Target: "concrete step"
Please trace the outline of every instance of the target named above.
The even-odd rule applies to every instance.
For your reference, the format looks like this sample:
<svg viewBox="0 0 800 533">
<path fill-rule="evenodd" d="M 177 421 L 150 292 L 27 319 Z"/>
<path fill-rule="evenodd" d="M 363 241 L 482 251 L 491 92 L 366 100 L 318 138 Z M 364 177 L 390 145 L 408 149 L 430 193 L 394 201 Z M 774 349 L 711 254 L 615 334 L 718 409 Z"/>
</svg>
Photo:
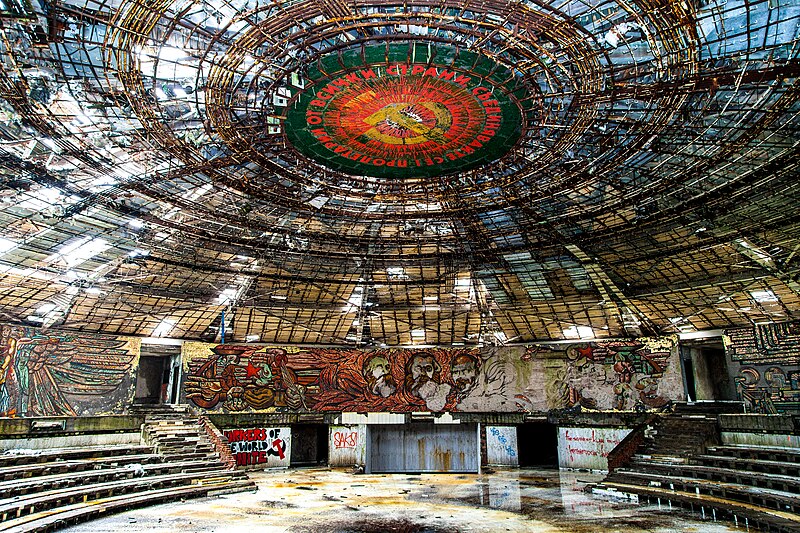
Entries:
<svg viewBox="0 0 800 533">
<path fill-rule="evenodd" d="M 800 515 L 788 512 L 768 509 L 748 503 L 733 501 L 711 495 L 686 492 L 670 491 L 657 487 L 642 486 L 618 482 L 604 482 L 591 488 L 592 492 L 601 496 L 607 492 L 636 495 L 641 503 L 646 502 L 675 505 L 696 511 L 701 508 L 704 513 L 710 514 L 715 513 L 717 518 L 726 519 L 748 529 L 756 529 L 777 533 L 797 533 L 800 529 Z"/>
<path fill-rule="evenodd" d="M 21 449 L 9 450 L 0 455 L 0 468 L 27 464 L 46 463 L 58 460 L 71 460 L 95 457 L 114 457 L 152 452 L 152 447 L 138 444 L 133 444 L 94 446 L 88 446 L 77 448 L 60 448 L 41 450 L 25 450 Z"/>
<path fill-rule="evenodd" d="M 44 512 L 36 513 L 0 524 L 0 530 L 12 533 L 35 532 L 49 531 L 89 520 L 103 515 L 135 508 L 187 498 L 199 497 L 218 494 L 256 490 L 255 484 L 248 480 L 239 480 L 225 483 L 175 487 L 122 495 L 79 503 Z"/>
<path fill-rule="evenodd" d="M 26 515 L 83 501 L 164 488 L 177 487 L 195 484 L 202 484 L 205 478 L 216 480 L 232 480 L 238 478 L 229 471 L 222 472 L 215 470 L 207 473 L 182 473 L 154 476 L 150 476 L 86 485 L 64 490 L 59 489 L 40 492 L 23 497 L 8 498 L 0 500 L 0 521 L 5 521 Z"/>
</svg>

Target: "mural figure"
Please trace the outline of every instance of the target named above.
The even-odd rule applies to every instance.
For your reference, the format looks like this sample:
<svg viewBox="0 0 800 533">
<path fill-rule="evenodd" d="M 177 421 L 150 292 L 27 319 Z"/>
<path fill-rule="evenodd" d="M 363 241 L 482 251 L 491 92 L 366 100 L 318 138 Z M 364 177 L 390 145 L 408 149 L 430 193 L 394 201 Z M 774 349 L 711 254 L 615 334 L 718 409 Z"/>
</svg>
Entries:
<svg viewBox="0 0 800 533">
<path fill-rule="evenodd" d="M 659 381 L 652 377 L 644 377 L 639 380 L 635 386 L 638 392 L 639 400 L 644 405 L 649 408 L 661 408 L 666 406 L 670 402 L 658 393 Z"/>
<path fill-rule="evenodd" d="M 624 410 L 629 403 L 631 396 L 631 389 L 629 384 L 625 383 L 616 383 L 613 388 L 614 395 L 613 406 L 614 410 Z"/>
<path fill-rule="evenodd" d="M 362 374 L 366 380 L 369 391 L 373 394 L 386 398 L 390 396 L 396 392 L 397 386 L 391 373 L 391 367 L 387 358 L 381 354 L 377 354 L 366 358 L 362 366 Z"/>
<path fill-rule="evenodd" d="M 790 384 L 790 388 L 793 390 L 800 390 L 800 371 L 788 372 L 788 376 Z"/>
<path fill-rule="evenodd" d="M 237 348 L 230 349 L 222 345 L 211 350 L 217 355 L 209 359 L 188 377 L 185 385 L 186 397 L 200 407 L 211 409 L 221 402 L 227 403 L 229 408 L 238 407 L 238 402 L 235 398 L 238 392 L 243 390 L 239 381 L 236 376 L 236 365 L 239 361 L 239 357 L 245 350 Z"/>
<path fill-rule="evenodd" d="M 0 330 L 0 416 L 76 416 L 80 414 L 77 406 L 84 410 L 104 412 L 116 409 L 121 411 L 131 399 L 135 382 L 135 363 L 138 356 L 138 343 L 127 338 L 85 334 L 66 335 L 53 332 L 46 334 L 36 328 L 4 325 Z"/>
<path fill-rule="evenodd" d="M 316 385 L 319 391 L 313 398 L 312 409 L 318 411 L 346 411 L 351 412 L 382 411 L 393 411 L 402 410 L 403 403 L 398 392 L 398 379 L 400 375 L 395 356 L 388 350 L 380 350 L 373 352 L 364 352 L 353 350 L 314 349 L 308 354 L 314 357 L 320 370 Z"/>
<path fill-rule="evenodd" d="M 7 382 L 13 356 L 16 351 L 16 340 L 11 334 L 12 330 L 11 326 L 2 326 L 2 339 L 4 341 L 0 347 L 0 416 L 13 416 L 17 411 L 11 407 L 11 399 Z"/>
<path fill-rule="evenodd" d="M 453 386 L 448 404 L 453 410 L 462 411 L 487 411 L 487 406 L 495 402 L 502 405 L 507 393 L 506 387 L 512 375 L 513 368 L 505 368 L 497 357 L 491 357 L 484 361 L 479 354 L 463 353 L 454 356 L 451 361 L 450 372 Z"/>
<path fill-rule="evenodd" d="M 480 360 L 476 357 L 470 354 L 463 354 L 454 356 L 451 362 L 451 377 L 453 382 L 456 399 L 460 400 L 468 396 L 475 388 L 478 381 L 478 377 L 480 365 Z"/>
<path fill-rule="evenodd" d="M 675 337 L 610 341 L 602 341 L 569 345 L 564 352 L 565 367 L 554 372 L 552 381 L 547 386 L 549 404 L 556 408 L 568 408 L 579 407 L 588 409 L 641 410 L 664 408 L 669 402 L 668 397 L 681 397 L 682 387 L 678 381 L 679 375 L 675 367 L 677 358 Z M 670 388 L 665 395 L 662 391 L 665 376 L 668 372 L 672 365 Z"/>
<path fill-rule="evenodd" d="M 289 369 L 287 351 L 281 348 L 271 348 L 256 352 L 261 347 L 255 346 L 220 345 L 210 349 L 215 354 L 202 361 L 191 361 L 184 387 L 187 400 L 202 408 L 213 409 L 220 404 L 226 409 L 232 411 L 241 411 L 247 409 L 263 409 L 271 407 L 287 407 L 291 409 L 307 409 L 305 384 L 300 383 L 294 370 Z"/>
<path fill-rule="evenodd" d="M 235 411 L 256 410 L 334 412 L 386 412 L 399 413 L 412 411 L 511 412 L 540 412 L 555 408 L 581 407 L 595 409 L 656 408 L 667 403 L 667 398 L 681 398 L 682 384 L 677 366 L 676 339 L 669 338 L 579 343 L 563 346 L 443 349 L 378 349 L 274 347 L 251 345 L 215 345 L 189 342 L 184 344 L 184 399 L 203 409 Z"/>
<path fill-rule="evenodd" d="M 423 400 L 428 410 L 436 412 L 442 411 L 446 404 L 451 388 L 449 384 L 442 382 L 442 367 L 433 354 L 426 352 L 416 352 L 406 361 L 404 387 L 406 392 L 415 397 Z"/>
</svg>

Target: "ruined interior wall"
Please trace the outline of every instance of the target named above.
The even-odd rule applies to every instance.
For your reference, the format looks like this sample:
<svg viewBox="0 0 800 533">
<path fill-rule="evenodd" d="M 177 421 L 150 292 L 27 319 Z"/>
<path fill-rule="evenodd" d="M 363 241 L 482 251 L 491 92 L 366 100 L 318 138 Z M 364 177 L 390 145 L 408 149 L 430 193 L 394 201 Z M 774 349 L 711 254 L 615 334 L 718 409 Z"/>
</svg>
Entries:
<svg viewBox="0 0 800 533">
<path fill-rule="evenodd" d="M 785 323 L 757 325 L 753 327 L 724 330 L 723 339 L 730 372 L 735 385 L 738 398 L 743 401 L 748 412 L 761 413 L 789 413 L 800 414 L 800 320 Z"/>
<path fill-rule="evenodd" d="M 608 470 L 608 454 L 630 433 L 631 429 L 625 428 L 615 428 L 587 427 L 583 428 L 573 427 L 561 427 L 558 434 L 559 468 L 598 470 L 604 471 Z"/>
<path fill-rule="evenodd" d="M 195 343 L 183 344 L 182 401 L 202 410 L 216 412 L 387 412 L 400 413 L 416 411 L 489 412 L 542 412 L 577 407 L 600 410 L 643 410 L 661 408 L 670 401 L 684 398 L 675 336 L 627 340 L 505 347 L 357 350 L 359 349 Z"/>
<path fill-rule="evenodd" d="M 140 350 L 140 340 L 135 338 L 84 333 L 68 333 L 23 326 L 0 324 L 0 417 L 65 416 L 85 416 L 122 413 L 133 401 Z"/>
</svg>

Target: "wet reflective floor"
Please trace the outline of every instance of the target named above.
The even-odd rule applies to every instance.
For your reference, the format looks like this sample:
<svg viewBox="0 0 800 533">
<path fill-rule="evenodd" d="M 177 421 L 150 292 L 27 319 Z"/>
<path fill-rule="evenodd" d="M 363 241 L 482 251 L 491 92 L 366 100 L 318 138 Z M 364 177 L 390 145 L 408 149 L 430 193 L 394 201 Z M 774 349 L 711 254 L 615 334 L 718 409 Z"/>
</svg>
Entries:
<svg viewBox="0 0 800 533">
<path fill-rule="evenodd" d="M 103 518 L 64 530 L 71 533 L 192 531 L 197 532 L 237 532 L 368 533 L 389 532 L 418 533 L 506 531 L 515 532 L 712 532 L 743 531 L 725 522 L 707 521 L 666 504 L 659 506 L 642 506 L 626 501 L 609 501 L 586 494 L 582 489 L 588 483 L 602 479 L 601 475 L 553 470 L 523 469 L 500 470 L 482 474 L 396 474 L 354 475 L 344 469 L 313 468 L 307 469 L 252 472 L 251 476 L 260 489 L 252 493 L 239 493 L 145 508 Z"/>
</svg>

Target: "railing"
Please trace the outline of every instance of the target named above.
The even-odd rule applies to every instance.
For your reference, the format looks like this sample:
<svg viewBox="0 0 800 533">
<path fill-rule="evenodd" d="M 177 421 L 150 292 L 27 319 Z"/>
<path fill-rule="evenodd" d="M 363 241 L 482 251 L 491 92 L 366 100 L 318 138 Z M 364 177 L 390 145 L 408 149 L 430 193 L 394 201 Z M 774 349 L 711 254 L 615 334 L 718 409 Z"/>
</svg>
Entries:
<svg viewBox="0 0 800 533">
<path fill-rule="evenodd" d="M 646 429 L 658 418 L 659 414 L 651 414 L 645 421 L 634 428 L 607 456 L 609 475 L 617 468 L 626 466 L 639 447 L 644 442 Z"/>
<path fill-rule="evenodd" d="M 198 423 L 204 430 L 215 449 L 219 455 L 221 460 L 228 470 L 234 470 L 237 464 L 228 444 L 228 440 L 216 426 L 205 416 L 200 416 Z"/>
</svg>

